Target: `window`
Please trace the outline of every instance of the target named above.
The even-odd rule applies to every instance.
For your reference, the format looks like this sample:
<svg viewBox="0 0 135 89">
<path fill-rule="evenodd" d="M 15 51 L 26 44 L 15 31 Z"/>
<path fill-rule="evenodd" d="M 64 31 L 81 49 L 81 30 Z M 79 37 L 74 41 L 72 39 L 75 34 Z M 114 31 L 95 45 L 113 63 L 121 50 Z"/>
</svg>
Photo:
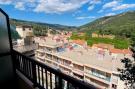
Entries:
<svg viewBox="0 0 135 89">
<path fill-rule="evenodd" d="M 25 31 L 25 28 L 23 28 L 23 31 Z"/>
<path fill-rule="evenodd" d="M 113 84 L 112 83 L 112 88 L 115 89 L 117 89 L 117 85 Z"/>
</svg>

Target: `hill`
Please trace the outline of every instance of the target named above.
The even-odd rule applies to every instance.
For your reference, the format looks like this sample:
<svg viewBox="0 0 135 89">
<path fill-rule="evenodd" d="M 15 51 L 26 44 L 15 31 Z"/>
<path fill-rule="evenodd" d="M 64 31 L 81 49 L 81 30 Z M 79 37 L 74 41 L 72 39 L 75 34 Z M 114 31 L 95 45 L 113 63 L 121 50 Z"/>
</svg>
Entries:
<svg viewBox="0 0 135 89">
<path fill-rule="evenodd" d="M 130 38 L 133 33 L 135 33 L 135 11 L 130 11 L 116 15 L 112 16 L 108 16 L 97 19 L 94 21 L 79 27 L 79 31 L 86 32 L 97 32 L 101 34 L 112 34 L 118 36 L 129 38 Z"/>
<path fill-rule="evenodd" d="M 21 20 L 15 19 L 10 19 L 10 24 L 12 25 L 16 25 L 14 26 L 19 25 L 32 25 L 33 27 L 37 26 L 45 28 L 49 28 L 48 27 L 53 29 L 56 30 L 73 30 L 77 28 L 73 26 L 68 26 L 56 24 L 51 24 L 38 22 L 28 21 Z"/>
<path fill-rule="evenodd" d="M 74 30 L 77 28 L 73 26 L 67 26 L 56 24 L 41 23 L 39 22 L 27 21 L 15 19 L 10 19 L 10 23 L 12 27 L 14 27 L 18 25 L 31 25 L 33 28 L 34 35 L 39 36 L 45 36 L 47 32 L 47 31 L 49 28 L 54 29 L 50 32 L 53 34 L 55 34 L 59 32 L 56 30 L 64 30 L 69 31 Z M 18 35 L 16 31 L 15 30 L 10 32 L 12 32 L 12 37 L 14 37 L 14 39 L 18 38 Z"/>
</svg>

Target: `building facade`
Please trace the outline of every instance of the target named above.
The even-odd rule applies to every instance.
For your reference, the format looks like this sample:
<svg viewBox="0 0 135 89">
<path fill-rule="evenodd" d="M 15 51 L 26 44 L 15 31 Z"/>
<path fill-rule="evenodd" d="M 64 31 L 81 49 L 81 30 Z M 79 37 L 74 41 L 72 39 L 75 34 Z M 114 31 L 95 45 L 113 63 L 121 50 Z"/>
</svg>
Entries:
<svg viewBox="0 0 135 89">
<path fill-rule="evenodd" d="M 28 26 L 24 25 L 22 26 L 16 26 L 16 30 L 20 36 L 21 37 L 21 40 L 24 40 L 22 41 L 20 41 L 20 39 L 19 40 L 19 45 L 20 44 L 26 45 L 30 45 L 33 44 L 34 40 L 33 35 L 34 37 L 33 33 L 33 29 L 32 26 Z M 21 42 L 22 42 L 21 44 L 20 42 Z"/>
<path fill-rule="evenodd" d="M 126 56 L 122 54 L 118 54 L 117 56 L 117 59 L 114 59 L 110 52 L 105 50 L 103 54 L 100 52 L 101 50 L 89 48 L 87 50 L 82 46 L 84 45 L 79 45 L 75 43 L 71 42 L 60 42 L 62 41 L 57 42 L 57 40 L 53 40 L 52 38 L 45 37 L 44 40 L 46 41 L 43 41 L 43 38 L 39 38 L 39 46 L 38 50 L 36 50 L 35 54 L 37 59 L 40 61 L 45 63 L 54 68 L 61 71 L 66 74 L 70 75 L 81 80 L 85 82 L 87 82 L 101 88 L 102 89 L 124 89 L 124 82 L 121 81 L 118 75 L 119 73 L 118 74 L 117 68 L 122 68 L 122 64 L 120 61 L 120 59 L 124 58 Z M 130 55 L 125 55 L 128 57 L 130 57 Z"/>
</svg>

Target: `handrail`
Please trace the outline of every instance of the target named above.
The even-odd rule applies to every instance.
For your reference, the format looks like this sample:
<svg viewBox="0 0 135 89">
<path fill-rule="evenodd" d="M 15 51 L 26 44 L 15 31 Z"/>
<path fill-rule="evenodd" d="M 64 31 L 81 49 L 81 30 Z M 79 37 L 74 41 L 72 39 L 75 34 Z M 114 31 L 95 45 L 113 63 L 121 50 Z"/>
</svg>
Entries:
<svg viewBox="0 0 135 89">
<path fill-rule="evenodd" d="M 30 80 L 33 82 L 34 86 L 44 89 L 48 89 L 49 86 L 49 89 L 97 89 L 96 87 L 83 81 L 77 79 L 68 75 L 64 74 L 64 73 L 49 66 L 44 63 L 38 61 L 34 59 L 28 57 L 14 50 L 13 50 L 12 54 L 14 61 L 15 66 L 17 70 L 18 70 L 23 74 Z"/>
</svg>

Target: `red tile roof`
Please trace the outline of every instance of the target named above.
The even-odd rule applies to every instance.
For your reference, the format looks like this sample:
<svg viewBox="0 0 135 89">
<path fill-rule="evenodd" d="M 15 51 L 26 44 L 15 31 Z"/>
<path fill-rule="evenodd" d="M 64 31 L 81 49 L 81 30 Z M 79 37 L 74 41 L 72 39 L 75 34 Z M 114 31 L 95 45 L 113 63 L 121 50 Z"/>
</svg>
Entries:
<svg viewBox="0 0 135 89">
<path fill-rule="evenodd" d="M 132 54 L 131 50 L 127 49 L 124 49 L 123 52 L 125 54 Z"/>
<path fill-rule="evenodd" d="M 119 49 L 110 49 L 108 50 L 112 53 L 123 53 L 123 51 Z"/>
<path fill-rule="evenodd" d="M 87 43 L 83 40 L 73 40 L 73 44 L 74 43 L 81 45 L 85 45 L 83 44 Z"/>
<path fill-rule="evenodd" d="M 124 50 L 118 49 L 112 49 L 108 50 L 112 53 L 116 53 L 127 54 L 132 54 L 132 52 L 128 49 L 122 49 Z"/>
</svg>

